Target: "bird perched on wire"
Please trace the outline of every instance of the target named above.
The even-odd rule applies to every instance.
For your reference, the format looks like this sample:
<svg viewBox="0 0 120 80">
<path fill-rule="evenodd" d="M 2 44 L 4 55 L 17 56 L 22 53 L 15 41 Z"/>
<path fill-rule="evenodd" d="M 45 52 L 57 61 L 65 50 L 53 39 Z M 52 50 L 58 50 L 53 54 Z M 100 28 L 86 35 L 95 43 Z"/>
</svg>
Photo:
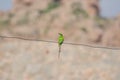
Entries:
<svg viewBox="0 0 120 80">
<path fill-rule="evenodd" d="M 59 51 L 58 58 L 60 58 L 61 46 L 62 45 L 64 41 L 64 37 L 62 33 L 59 33 L 58 42 Z"/>
</svg>

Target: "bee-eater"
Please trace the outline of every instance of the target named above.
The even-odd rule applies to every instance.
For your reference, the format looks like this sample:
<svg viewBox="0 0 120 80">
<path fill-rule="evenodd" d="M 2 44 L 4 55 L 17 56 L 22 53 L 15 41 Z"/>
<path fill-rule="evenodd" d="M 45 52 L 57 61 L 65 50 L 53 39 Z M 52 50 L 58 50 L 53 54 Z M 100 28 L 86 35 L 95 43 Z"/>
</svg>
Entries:
<svg viewBox="0 0 120 80">
<path fill-rule="evenodd" d="M 58 58 L 60 58 L 61 46 L 62 45 L 64 41 L 64 37 L 62 33 L 59 33 L 58 43 L 59 51 Z"/>
</svg>

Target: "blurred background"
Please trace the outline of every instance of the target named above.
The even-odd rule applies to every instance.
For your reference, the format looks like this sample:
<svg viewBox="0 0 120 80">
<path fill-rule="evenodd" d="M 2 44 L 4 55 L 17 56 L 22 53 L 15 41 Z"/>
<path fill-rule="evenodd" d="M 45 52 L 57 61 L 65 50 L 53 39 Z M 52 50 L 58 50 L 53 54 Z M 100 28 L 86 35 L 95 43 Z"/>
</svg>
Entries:
<svg viewBox="0 0 120 80">
<path fill-rule="evenodd" d="M 7 36 L 14 36 L 26 38 L 31 39 L 37 39 L 57 41 L 58 35 L 59 32 L 63 33 L 65 38 L 65 42 L 79 43 L 104 46 L 111 47 L 120 47 L 120 35 L 119 37 L 120 31 L 120 0 L 0 0 L 0 35 Z M 59 60 L 57 59 L 58 49 L 58 44 L 39 42 L 34 42 L 26 41 L 15 39 L 8 39 L 0 38 L 0 80 L 57 80 L 120 80 L 120 69 L 119 71 L 120 63 L 120 50 L 104 49 L 96 49 L 88 47 L 78 46 L 67 45 L 63 44 L 62 46 L 61 59 Z"/>
<path fill-rule="evenodd" d="M 66 41 L 84 43 L 92 43 L 99 44 L 107 46 L 112 46 L 117 47 L 115 46 L 120 46 L 120 39 L 119 35 L 120 31 L 119 26 L 119 22 L 120 4 L 119 6 L 120 1 L 114 0 L 116 1 L 110 0 L 90 0 L 92 1 L 85 0 L 79 1 L 81 0 L 74 0 L 69 1 L 61 0 L 46 0 L 41 2 L 41 0 L 35 0 L 37 1 L 29 0 L 3 0 L 5 1 L 0 0 L 0 34 L 7 35 L 21 36 L 29 38 L 35 38 L 39 39 L 39 38 L 52 40 L 56 40 L 59 32 L 63 33 L 66 39 Z M 73 35 L 75 36 L 70 36 Z"/>
</svg>

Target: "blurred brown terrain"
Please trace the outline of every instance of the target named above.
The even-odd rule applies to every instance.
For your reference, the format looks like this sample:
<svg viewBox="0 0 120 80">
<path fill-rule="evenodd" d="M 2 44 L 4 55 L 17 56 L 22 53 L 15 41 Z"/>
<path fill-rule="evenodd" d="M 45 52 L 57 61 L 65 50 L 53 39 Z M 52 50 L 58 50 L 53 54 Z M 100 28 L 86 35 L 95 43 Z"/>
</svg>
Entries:
<svg viewBox="0 0 120 80">
<path fill-rule="evenodd" d="M 0 35 L 11 36 L 17 36 L 31 39 L 35 39 L 50 40 L 57 41 L 58 33 L 60 32 L 64 34 L 66 42 L 81 43 L 92 44 L 106 46 L 116 47 L 120 47 L 120 16 L 118 16 L 113 19 L 109 19 L 103 18 L 99 16 L 100 11 L 99 6 L 99 0 L 13 0 L 13 7 L 10 11 L 6 12 L 0 12 Z M 0 80 L 120 80 L 120 69 L 119 71 L 120 63 L 120 50 L 95 49 L 88 47 L 77 46 L 69 45 L 62 45 L 61 59 L 59 60 L 57 59 L 58 49 L 58 44 L 39 42 L 32 42 L 15 39 L 6 39 L 0 38 Z"/>
<path fill-rule="evenodd" d="M 98 3 L 99 3 L 99 0 L 89 0 L 91 1 L 85 0 L 69 0 L 71 1 L 63 0 L 17 0 L 13 0 L 13 8 L 9 11 L 5 13 L 1 12 L 0 15 L 0 34 L 6 35 L 19 36 L 30 38 L 44 39 L 51 40 L 56 40 L 59 32 L 63 33 L 67 42 L 71 42 L 86 43 L 91 43 L 100 44 L 108 46 L 120 46 L 120 38 L 119 33 L 120 35 L 120 29 L 119 25 L 120 18 L 119 16 L 113 19 L 108 19 L 100 17 L 99 14 L 100 11 Z"/>
</svg>

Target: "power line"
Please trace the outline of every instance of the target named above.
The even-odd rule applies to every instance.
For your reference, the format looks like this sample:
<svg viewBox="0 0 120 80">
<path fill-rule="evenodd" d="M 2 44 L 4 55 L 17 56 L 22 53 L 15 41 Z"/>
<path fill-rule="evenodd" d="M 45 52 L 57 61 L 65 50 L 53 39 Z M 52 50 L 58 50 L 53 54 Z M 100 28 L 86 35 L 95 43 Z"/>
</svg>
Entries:
<svg viewBox="0 0 120 80">
<path fill-rule="evenodd" d="M 86 44 L 78 43 L 73 43 L 65 42 L 62 44 L 74 45 L 79 46 L 83 46 L 87 47 L 96 48 L 107 49 L 116 50 L 120 50 L 120 47 L 108 47 L 95 45 Z M 55 41 L 50 41 L 46 40 L 34 39 L 29 39 L 21 37 L 9 36 L 4 36 L 0 35 L 0 38 L 7 38 L 18 39 L 22 40 L 31 41 L 43 42 L 54 43 L 58 43 Z"/>
</svg>

